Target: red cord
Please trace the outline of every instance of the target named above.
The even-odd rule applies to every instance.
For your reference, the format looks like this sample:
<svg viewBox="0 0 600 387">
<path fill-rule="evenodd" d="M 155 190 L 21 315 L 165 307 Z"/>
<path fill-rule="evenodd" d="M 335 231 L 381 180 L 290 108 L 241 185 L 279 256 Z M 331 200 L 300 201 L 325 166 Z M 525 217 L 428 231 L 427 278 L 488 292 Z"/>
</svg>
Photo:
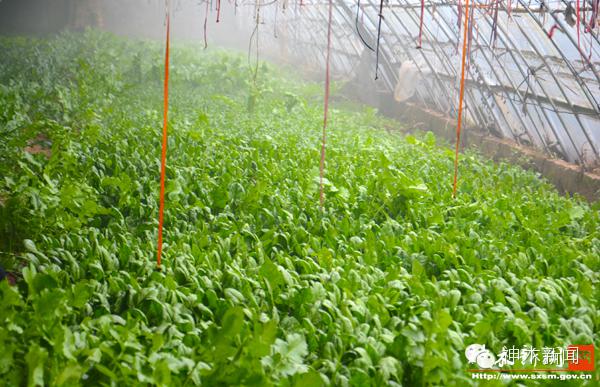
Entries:
<svg viewBox="0 0 600 387">
<path fill-rule="evenodd" d="M 328 119 L 328 110 L 330 90 L 330 56 L 331 46 L 332 24 L 332 10 L 333 6 L 332 1 L 334 0 L 329 0 L 328 21 L 327 49 L 326 54 L 326 64 L 325 85 L 324 108 L 324 113 L 320 163 L 320 208 L 322 212 L 325 198 L 324 195 L 324 183 L 323 185 L 324 177 L 325 162 L 326 150 L 326 131 Z"/>
<path fill-rule="evenodd" d="M 216 22 L 219 23 L 220 19 L 220 13 L 221 5 L 221 1 L 219 0 L 217 0 L 217 17 Z"/>
<path fill-rule="evenodd" d="M 551 39 L 552 39 L 555 32 L 559 27 L 559 25 L 558 24 L 554 24 L 551 28 L 548 33 L 548 37 Z"/>
<path fill-rule="evenodd" d="M 167 143 L 168 135 L 168 100 L 169 94 L 168 90 L 169 80 L 169 62 L 170 40 L 170 16 L 167 10 L 166 44 L 165 59 L 164 97 L 163 126 L 163 132 L 161 158 L 160 192 L 159 203 L 159 216 L 157 266 L 161 268 L 161 262 L 163 239 L 164 204 L 165 190 L 166 162 Z"/>
<path fill-rule="evenodd" d="M 465 18 L 463 36 L 462 61 L 461 66 L 461 76 L 460 89 L 459 102 L 458 119 L 456 133 L 456 140 L 455 153 L 454 168 L 453 191 L 453 197 L 456 197 L 457 187 L 458 165 L 459 150 L 461 130 L 464 98 L 465 72 L 465 68 L 467 52 L 467 45 L 469 25 L 469 0 L 465 0 Z"/>
</svg>

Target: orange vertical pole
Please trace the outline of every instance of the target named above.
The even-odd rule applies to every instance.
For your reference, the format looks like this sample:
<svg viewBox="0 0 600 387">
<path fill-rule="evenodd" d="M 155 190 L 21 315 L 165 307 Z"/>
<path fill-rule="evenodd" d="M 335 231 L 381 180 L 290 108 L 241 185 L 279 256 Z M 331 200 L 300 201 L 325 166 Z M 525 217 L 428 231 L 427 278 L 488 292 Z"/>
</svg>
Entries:
<svg viewBox="0 0 600 387">
<path fill-rule="evenodd" d="M 159 269 L 161 266 L 163 239 L 164 208 L 165 196 L 166 161 L 168 133 L 168 109 L 169 87 L 169 79 L 170 35 L 170 22 L 169 5 L 167 1 L 166 26 L 166 39 L 165 62 L 164 93 L 163 100 L 164 100 L 163 115 L 163 132 L 161 156 L 160 192 L 159 203 L 159 219 L 158 236 L 157 259 L 157 265 Z"/>
<path fill-rule="evenodd" d="M 326 131 L 328 119 L 328 108 L 330 92 L 330 57 L 331 45 L 332 23 L 332 0 L 329 0 L 328 19 L 328 30 L 327 41 L 326 62 L 325 86 L 324 107 L 324 114 L 322 136 L 320 164 L 320 209 L 323 210 L 324 202 L 325 198 L 324 193 L 324 174 L 326 151 Z"/>
<path fill-rule="evenodd" d="M 460 89 L 459 102 L 458 119 L 456 133 L 456 140 L 455 153 L 454 168 L 453 191 L 453 197 L 456 197 L 457 187 L 458 163 L 460 141 L 462 118 L 464 99 L 465 72 L 465 68 L 467 51 L 468 29 L 469 23 L 469 0 L 465 0 L 465 18 L 463 36 L 462 61 L 461 64 L 461 76 Z"/>
</svg>

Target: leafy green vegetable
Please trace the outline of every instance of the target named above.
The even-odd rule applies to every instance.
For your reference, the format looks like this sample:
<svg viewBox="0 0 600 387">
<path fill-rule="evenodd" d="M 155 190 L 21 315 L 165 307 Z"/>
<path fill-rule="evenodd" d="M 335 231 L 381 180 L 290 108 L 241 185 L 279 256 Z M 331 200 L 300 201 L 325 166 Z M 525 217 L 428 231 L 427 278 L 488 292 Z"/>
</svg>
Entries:
<svg viewBox="0 0 600 387">
<path fill-rule="evenodd" d="M 451 193 L 452 151 L 437 144 L 433 135 L 400 137 L 377 129 L 390 124 L 368 109 L 333 109 L 328 149 L 325 212 L 318 207 L 318 146 L 322 112 L 320 88 L 293 79 L 265 63 L 254 85 L 242 56 L 182 46 L 173 48 L 171 121 L 168 153 L 164 272 L 155 271 L 161 109 L 161 47 L 153 43 L 130 41 L 95 32 L 43 40 L 0 38 L 0 264 L 23 277 L 14 288 L 0 281 L 0 380 L 10 385 L 256 385 L 310 386 L 327 385 L 470 385 L 464 347 L 477 342 L 497 352 L 504 346 L 557 346 L 599 342 L 600 209 L 575 198 L 564 198 L 535 174 L 504 164 L 492 164 L 471 151 L 462 156 L 460 193 L 455 201 Z M 43 133 L 48 138 L 51 156 L 23 152 L 28 141 Z"/>
</svg>

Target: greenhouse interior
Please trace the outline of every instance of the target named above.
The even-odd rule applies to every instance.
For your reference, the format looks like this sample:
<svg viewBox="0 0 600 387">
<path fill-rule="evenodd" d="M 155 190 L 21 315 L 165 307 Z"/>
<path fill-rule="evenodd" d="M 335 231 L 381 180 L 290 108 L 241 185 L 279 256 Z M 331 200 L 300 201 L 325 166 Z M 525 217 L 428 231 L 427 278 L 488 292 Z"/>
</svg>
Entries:
<svg viewBox="0 0 600 387">
<path fill-rule="evenodd" d="M 600 386 L 600 246 L 600 0 L 71 0 L 0 0 L 0 386 Z"/>
</svg>

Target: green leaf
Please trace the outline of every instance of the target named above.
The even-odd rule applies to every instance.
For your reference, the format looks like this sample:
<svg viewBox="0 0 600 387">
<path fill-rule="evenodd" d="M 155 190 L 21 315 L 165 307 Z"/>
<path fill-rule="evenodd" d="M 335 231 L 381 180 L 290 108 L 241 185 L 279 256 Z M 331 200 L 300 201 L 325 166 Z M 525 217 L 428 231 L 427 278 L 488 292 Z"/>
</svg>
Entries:
<svg viewBox="0 0 600 387">
<path fill-rule="evenodd" d="M 460 300 L 461 296 L 461 292 L 457 289 L 453 289 L 449 291 L 449 301 L 448 306 L 450 309 L 455 308 L 458 304 Z"/>
<path fill-rule="evenodd" d="M 299 375 L 295 378 L 294 387 L 322 387 L 326 385 L 321 377 L 320 373 L 311 369 L 307 372 Z"/>
<path fill-rule="evenodd" d="M 304 357 L 308 354 L 307 345 L 303 336 L 299 334 L 293 333 L 286 336 L 286 340 L 277 339 L 273 345 L 272 349 L 273 353 L 271 357 L 274 363 L 275 371 L 284 376 L 291 376 L 300 373 L 304 373 L 308 371 L 308 367 L 304 363 Z"/>
<path fill-rule="evenodd" d="M 221 330 L 220 334 L 224 337 L 232 338 L 240 333 L 244 323 L 244 313 L 242 307 L 234 307 L 227 310 L 224 315 L 222 319 L 221 326 Z"/>
<path fill-rule="evenodd" d="M 57 386 L 68 385 L 72 385 L 77 383 L 80 379 L 83 374 L 83 370 L 81 366 L 77 364 L 69 364 L 64 368 L 58 376 L 55 383 Z"/>
<path fill-rule="evenodd" d="M 450 314 L 447 310 L 443 309 L 438 313 L 436 320 L 435 320 L 437 324 L 437 331 L 441 333 L 446 332 L 447 332 L 448 327 L 452 324 L 453 320 Z"/>
<path fill-rule="evenodd" d="M 153 375 L 154 381 L 157 386 L 163 386 L 167 387 L 172 385 L 171 372 L 168 361 L 165 358 L 156 362 L 153 366 Z"/>
<path fill-rule="evenodd" d="M 421 277 L 424 273 L 425 271 L 423 267 L 419 261 L 417 260 L 419 259 L 413 259 L 412 262 L 412 275 L 417 278 Z"/>
<path fill-rule="evenodd" d="M 45 363 L 48 357 L 48 351 L 37 344 L 32 344 L 29 349 L 25 358 L 28 370 L 28 386 L 45 386 L 44 377 Z"/>
<path fill-rule="evenodd" d="M 237 304 L 244 304 L 245 300 L 245 298 L 242 293 L 235 289 L 231 288 L 228 288 L 224 290 L 225 295 L 228 299 Z"/>
<path fill-rule="evenodd" d="M 6 340 L 0 340 L 0 345 L 2 345 L 2 351 L 0 351 L 0 375 L 4 375 L 6 373 L 11 370 L 14 364 L 14 353 L 15 347 L 7 342 Z"/>
<path fill-rule="evenodd" d="M 30 252 L 34 253 L 38 253 L 37 247 L 33 241 L 28 239 L 25 239 L 23 242 L 25 249 Z"/>
<path fill-rule="evenodd" d="M 583 218 L 585 214 L 585 210 L 580 206 L 574 206 L 569 209 L 569 215 L 572 221 L 581 219 Z"/>
<path fill-rule="evenodd" d="M 270 349 L 276 338 L 277 332 L 277 322 L 272 319 L 266 323 L 258 325 L 255 332 L 253 342 L 249 349 L 254 356 L 258 357 L 262 357 L 267 355 L 270 353 Z"/>
<path fill-rule="evenodd" d="M 383 376 L 386 381 L 392 377 L 392 376 L 396 376 L 400 368 L 400 364 L 398 360 L 392 357 L 388 356 L 380 359 L 379 364 L 379 368 Z"/>
<path fill-rule="evenodd" d="M 109 378 L 109 379 L 114 380 L 119 380 L 119 379 L 115 373 L 111 370 L 105 366 L 101 364 L 95 364 L 94 367 L 96 369 L 101 373 Z"/>
<path fill-rule="evenodd" d="M 276 265 L 269 259 L 265 259 L 265 261 L 261 267 L 259 272 L 261 276 L 265 278 L 271 284 L 271 288 L 275 288 L 285 283 L 283 276 Z"/>
</svg>

